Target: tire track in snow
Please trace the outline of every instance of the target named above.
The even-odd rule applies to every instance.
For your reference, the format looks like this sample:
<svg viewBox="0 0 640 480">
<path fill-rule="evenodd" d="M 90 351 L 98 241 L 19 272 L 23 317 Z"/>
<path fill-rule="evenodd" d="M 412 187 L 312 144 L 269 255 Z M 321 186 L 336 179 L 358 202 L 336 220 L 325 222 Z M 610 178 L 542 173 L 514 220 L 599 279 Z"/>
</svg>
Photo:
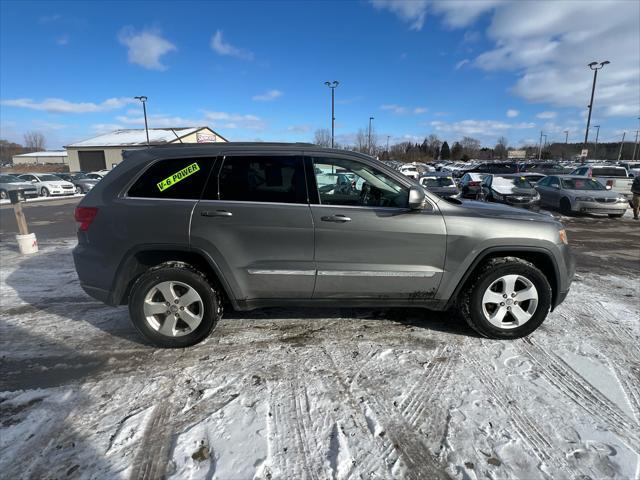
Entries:
<svg viewBox="0 0 640 480">
<path fill-rule="evenodd" d="M 172 409 L 171 395 L 166 395 L 163 401 L 156 405 L 153 413 L 145 428 L 144 434 L 134 459 L 130 476 L 130 480 L 152 480 L 166 478 L 166 469 L 170 454 L 172 429 L 171 423 Z"/>
<path fill-rule="evenodd" d="M 481 383 L 483 388 L 489 393 L 495 404 L 507 414 L 510 418 L 509 422 L 524 443 L 526 447 L 543 465 L 557 469 L 550 478 L 576 478 L 576 466 L 570 465 L 562 455 L 552 455 L 557 451 L 557 447 L 553 445 L 552 441 L 546 437 L 545 433 L 529 415 L 518 407 L 518 402 L 509 396 L 508 389 L 500 380 L 481 363 L 463 353 L 464 360 Z M 544 470 L 539 467 L 542 476 L 546 476 Z"/>
<path fill-rule="evenodd" d="M 640 443 L 637 424 L 630 426 L 636 422 L 631 419 L 606 397 L 574 370 L 562 359 L 554 353 L 537 344 L 529 336 L 518 341 L 517 348 L 538 366 L 540 375 L 544 378 L 563 395 L 586 411 L 590 416 L 598 419 L 606 426 L 610 426 L 634 451 L 638 451 Z"/>
</svg>

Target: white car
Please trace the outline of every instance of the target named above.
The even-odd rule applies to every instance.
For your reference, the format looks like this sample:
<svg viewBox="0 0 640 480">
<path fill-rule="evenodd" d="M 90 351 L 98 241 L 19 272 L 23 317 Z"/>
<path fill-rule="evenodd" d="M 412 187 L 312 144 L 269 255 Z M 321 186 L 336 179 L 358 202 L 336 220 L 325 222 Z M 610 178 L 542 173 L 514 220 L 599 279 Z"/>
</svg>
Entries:
<svg viewBox="0 0 640 480">
<path fill-rule="evenodd" d="M 44 197 L 52 195 L 71 195 L 75 194 L 75 186 L 70 182 L 64 180 L 52 174 L 36 173 L 30 173 L 17 176 L 20 179 L 30 183 L 37 188 L 38 194 Z"/>
<path fill-rule="evenodd" d="M 406 176 L 417 180 L 419 176 L 419 173 L 417 167 L 413 165 L 404 165 L 399 168 L 399 172 Z"/>
</svg>

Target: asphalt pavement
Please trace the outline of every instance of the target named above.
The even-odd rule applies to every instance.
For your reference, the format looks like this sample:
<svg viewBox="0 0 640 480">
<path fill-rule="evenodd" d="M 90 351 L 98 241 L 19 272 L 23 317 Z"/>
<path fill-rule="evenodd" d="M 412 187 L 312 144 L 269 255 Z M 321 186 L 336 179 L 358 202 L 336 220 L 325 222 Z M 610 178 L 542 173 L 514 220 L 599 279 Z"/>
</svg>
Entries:
<svg viewBox="0 0 640 480">
<path fill-rule="evenodd" d="M 26 218 L 30 233 L 35 233 L 39 242 L 64 238 L 75 237 L 77 226 L 74 217 L 74 210 L 81 197 L 73 197 L 47 201 L 30 203 L 23 203 L 23 210 Z M 0 242 L 15 242 L 14 236 L 18 233 L 18 229 L 13 208 L 10 204 L 0 205 Z"/>
</svg>

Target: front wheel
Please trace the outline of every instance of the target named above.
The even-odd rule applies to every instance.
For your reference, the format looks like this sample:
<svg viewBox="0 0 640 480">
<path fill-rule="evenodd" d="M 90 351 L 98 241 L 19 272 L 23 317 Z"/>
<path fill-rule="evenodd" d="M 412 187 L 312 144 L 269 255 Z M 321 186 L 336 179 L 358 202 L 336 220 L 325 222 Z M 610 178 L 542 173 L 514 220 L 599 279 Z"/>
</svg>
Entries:
<svg viewBox="0 0 640 480">
<path fill-rule="evenodd" d="M 169 262 L 153 268 L 139 277 L 133 287 L 129 302 L 130 317 L 136 329 L 146 338 L 157 346 L 165 348 L 181 348 L 194 345 L 205 339 L 214 328 L 222 313 L 219 297 L 203 274 L 186 264 L 178 262 Z"/>
<path fill-rule="evenodd" d="M 47 188 L 43 187 L 41 190 L 41 196 L 44 197 L 48 197 L 50 194 L 49 190 Z"/>
<path fill-rule="evenodd" d="M 3 200 L 8 198 L 8 194 L 6 190 L 2 189 L 0 189 L 0 199 L 4 199 Z"/>
<path fill-rule="evenodd" d="M 76 185 L 75 192 L 77 194 L 81 194 L 83 193 L 82 188 L 83 187 L 77 186 Z"/>
<path fill-rule="evenodd" d="M 563 198 L 560 202 L 560 213 L 566 216 L 570 216 L 572 212 L 571 207 L 571 203 L 568 198 Z"/>
<path fill-rule="evenodd" d="M 544 321 L 551 307 L 552 293 L 550 285 L 544 274 L 531 263 L 517 257 L 503 257 L 489 260 L 472 279 L 461 299 L 460 310 L 467 323 L 476 331 L 487 338 L 506 339 L 518 338 L 530 334 Z"/>
</svg>

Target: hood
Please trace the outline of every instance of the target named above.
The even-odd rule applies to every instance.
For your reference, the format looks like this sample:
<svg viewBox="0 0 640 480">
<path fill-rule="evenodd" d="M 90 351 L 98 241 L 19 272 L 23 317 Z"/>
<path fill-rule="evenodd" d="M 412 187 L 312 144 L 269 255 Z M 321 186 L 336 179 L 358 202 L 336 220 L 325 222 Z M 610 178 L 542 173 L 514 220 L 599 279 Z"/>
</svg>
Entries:
<svg viewBox="0 0 640 480">
<path fill-rule="evenodd" d="M 75 181 L 78 183 L 85 184 L 90 185 L 88 184 L 93 185 L 95 186 L 98 182 L 100 180 L 87 178 L 88 179 L 80 179 Z"/>
<path fill-rule="evenodd" d="M 535 189 L 531 188 L 518 188 L 512 185 L 496 184 L 497 185 L 492 185 L 492 189 L 498 193 L 505 195 L 512 195 L 533 196 L 537 193 Z"/>
<path fill-rule="evenodd" d="M 468 211 L 469 213 L 479 217 L 497 218 L 521 220 L 540 221 L 554 223 L 558 223 L 551 214 L 537 213 L 527 210 L 521 209 L 498 203 L 476 201 L 474 200 L 461 200 L 461 207 Z"/>
</svg>

